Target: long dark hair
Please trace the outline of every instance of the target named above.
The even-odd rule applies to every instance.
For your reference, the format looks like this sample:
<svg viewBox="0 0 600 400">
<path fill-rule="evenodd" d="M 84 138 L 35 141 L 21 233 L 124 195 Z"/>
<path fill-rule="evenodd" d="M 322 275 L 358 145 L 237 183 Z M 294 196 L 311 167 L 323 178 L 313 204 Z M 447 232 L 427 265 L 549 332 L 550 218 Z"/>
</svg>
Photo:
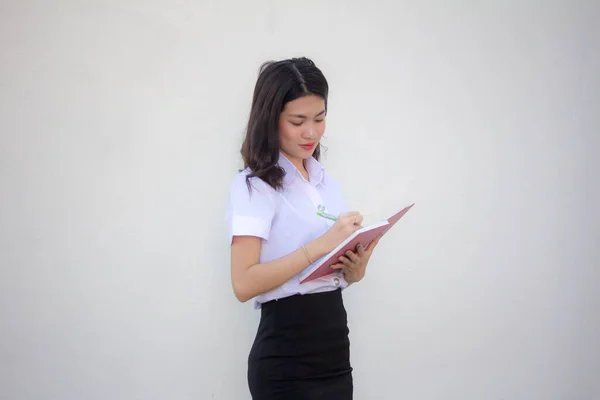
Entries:
<svg viewBox="0 0 600 400">
<path fill-rule="evenodd" d="M 250 178 L 258 177 L 277 190 L 283 187 L 284 170 L 277 165 L 280 149 L 278 132 L 280 115 L 287 103 L 303 96 L 312 95 L 320 96 L 325 102 L 326 109 L 329 88 L 328 83 L 322 72 L 310 59 L 303 57 L 277 61 L 268 61 L 261 66 L 256 84 L 245 138 L 242 145 L 241 152 L 244 163 L 244 168 L 250 168 L 250 172 L 247 176 L 247 183 L 250 190 Z M 321 147 L 318 143 L 312 156 L 319 161 Z"/>
</svg>

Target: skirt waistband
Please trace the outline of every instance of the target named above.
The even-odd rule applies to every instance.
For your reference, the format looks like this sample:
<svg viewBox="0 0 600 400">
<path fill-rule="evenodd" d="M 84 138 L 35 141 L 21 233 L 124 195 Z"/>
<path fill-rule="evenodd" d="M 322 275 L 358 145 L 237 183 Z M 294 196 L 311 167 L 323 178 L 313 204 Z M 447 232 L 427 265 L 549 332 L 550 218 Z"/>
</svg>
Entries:
<svg viewBox="0 0 600 400">
<path fill-rule="evenodd" d="M 271 300 L 261 305 L 262 310 L 270 308 L 294 306 L 299 306 L 308 307 L 330 301 L 341 302 L 342 298 L 341 294 L 342 290 L 340 289 L 333 290 L 306 294 L 297 294 L 279 299 Z"/>
</svg>

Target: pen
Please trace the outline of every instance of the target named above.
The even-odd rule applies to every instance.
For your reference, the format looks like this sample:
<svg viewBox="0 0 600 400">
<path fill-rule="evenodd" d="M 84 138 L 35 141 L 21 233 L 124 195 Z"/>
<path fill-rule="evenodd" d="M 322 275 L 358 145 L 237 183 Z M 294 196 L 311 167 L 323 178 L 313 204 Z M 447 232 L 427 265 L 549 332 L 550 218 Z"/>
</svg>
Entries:
<svg viewBox="0 0 600 400">
<path fill-rule="evenodd" d="M 318 215 L 324 218 L 329 219 L 333 221 L 336 221 L 337 219 L 336 217 L 332 215 L 321 211 L 317 211 L 317 215 Z"/>
</svg>

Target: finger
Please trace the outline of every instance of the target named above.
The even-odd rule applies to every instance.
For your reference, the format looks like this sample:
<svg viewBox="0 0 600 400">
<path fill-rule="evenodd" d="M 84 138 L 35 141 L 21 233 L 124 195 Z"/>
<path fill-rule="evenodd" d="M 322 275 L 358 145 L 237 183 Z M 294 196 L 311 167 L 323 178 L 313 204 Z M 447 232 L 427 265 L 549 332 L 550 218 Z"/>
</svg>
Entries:
<svg viewBox="0 0 600 400">
<path fill-rule="evenodd" d="M 341 263 L 337 263 L 333 265 L 330 267 L 333 269 L 340 269 L 345 268 L 345 265 Z"/>
<path fill-rule="evenodd" d="M 363 217 L 359 214 L 352 216 L 350 216 L 348 220 L 350 224 L 352 224 L 356 231 L 356 229 L 358 229 L 362 228 Z"/>
<path fill-rule="evenodd" d="M 346 257 L 350 260 L 355 263 L 357 263 L 359 262 L 359 258 L 356 254 L 351 251 L 347 251 L 346 253 Z"/>
<path fill-rule="evenodd" d="M 352 262 L 346 257 L 342 256 L 338 258 L 339 261 L 347 267 L 351 267 L 352 266 Z"/>
<path fill-rule="evenodd" d="M 339 219 L 358 223 L 360 224 L 363 220 L 363 216 L 357 211 L 352 211 L 350 212 L 343 213 L 337 218 Z"/>
<path fill-rule="evenodd" d="M 379 242 L 379 241 L 382 237 L 382 235 L 380 235 L 374 239 L 369 245 L 367 251 L 368 252 L 372 252 Z"/>
<path fill-rule="evenodd" d="M 358 257 L 362 257 L 365 253 L 365 249 L 364 248 L 360 243 L 357 247 L 357 251 Z"/>
<path fill-rule="evenodd" d="M 360 214 L 358 211 L 348 211 L 350 212 L 341 213 L 338 219 L 343 218 L 353 218 L 361 215 Z"/>
<path fill-rule="evenodd" d="M 363 217 L 361 216 L 357 217 L 356 216 L 353 222 L 352 220 L 354 231 L 364 228 L 363 227 L 362 223 L 363 221 Z"/>
</svg>

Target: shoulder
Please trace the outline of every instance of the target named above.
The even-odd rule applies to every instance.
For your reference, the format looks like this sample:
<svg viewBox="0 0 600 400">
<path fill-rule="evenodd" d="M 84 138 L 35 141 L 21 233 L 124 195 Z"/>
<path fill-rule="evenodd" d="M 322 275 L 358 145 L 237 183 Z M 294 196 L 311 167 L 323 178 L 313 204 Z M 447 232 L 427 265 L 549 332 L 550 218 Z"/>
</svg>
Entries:
<svg viewBox="0 0 600 400">
<path fill-rule="evenodd" d="M 230 186 L 228 210 L 226 216 L 230 229 L 230 240 L 235 236 L 257 236 L 268 240 L 271 224 L 277 210 L 275 199 L 273 192 L 269 185 L 260 179 L 254 177 L 247 179 L 250 171 L 245 170 L 238 173 L 234 176 Z"/>
<path fill-rule="evenodd" d="M 260 196 L 265 196 L 272 197 L 276 191 L 271 186 L 261 179 L 257 177 L 253 177 L 247 178 L 251 171 L 248 167 L 235 175 L 230 185 L 230 193 L 233 195 L 244 195 L 248 196 L 256 193 Z"/>
</svg>

